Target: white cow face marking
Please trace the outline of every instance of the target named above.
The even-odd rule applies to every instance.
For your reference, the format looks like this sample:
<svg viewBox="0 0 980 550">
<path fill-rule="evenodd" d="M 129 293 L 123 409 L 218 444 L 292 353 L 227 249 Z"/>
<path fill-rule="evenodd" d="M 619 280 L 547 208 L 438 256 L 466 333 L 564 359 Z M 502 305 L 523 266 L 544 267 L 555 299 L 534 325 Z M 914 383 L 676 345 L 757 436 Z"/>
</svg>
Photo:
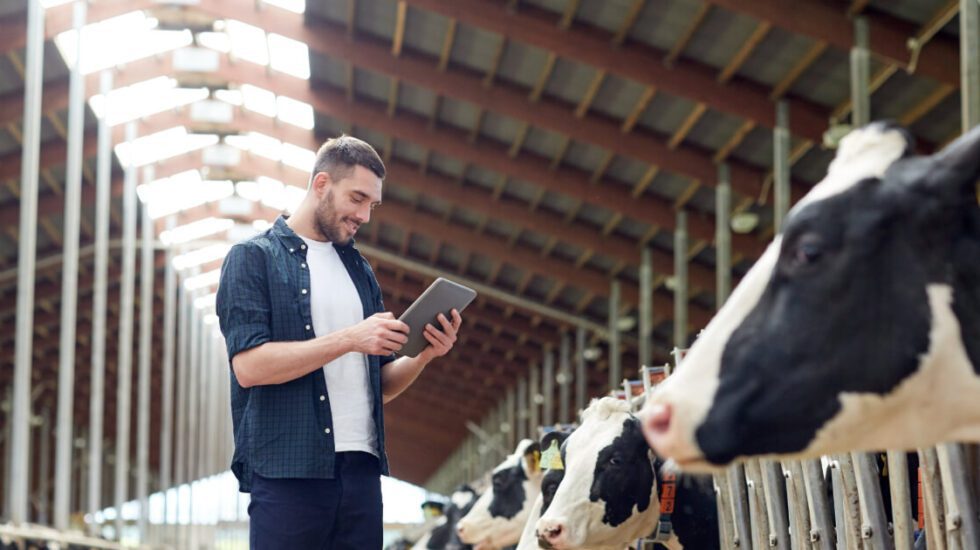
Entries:
<svg viewBox="0 0 980 550">
<path fill-rule="evenodd" d="M 972 189 L 980 167 L 980 130 L 933 157 L 905 157 L 911 145 L 902 131 L 880 123 L 858 130 L 844 140 L 827 176 L 790 212 L 784 228 L 695 343 L 676 372 L 650 398 L 642 414 L 647 439 L 659 455 L 671 458 L 688 471 L 710 469 L 742 457 L 762 455 L 807 456 L 860 445 L 902 447 L 943 436 L 929 430 L 918 434 L 881 431 L 882 441 L 867 436 L 889 418 L 902 418 L 897 412 L 922 411 L 909 405 L 908 397 L 895 398 L 904 382 L 925 371 L 939 344 L 964 348 L 963 338 L 940 328 L 939 316 L 954 313 L 963 334 L 978 334 L 980 262 L 961 259 L 980 256 L 980 216 Z M 952 288 L 953 297 L 941 308 L 927 287 L 943 283 Z M 972 353 L 968 342 L 961 356 L 980 356 L 980 342 Z M 859 437 L 843 437 L 857 426 L 865 428 Z"/>
</svg>

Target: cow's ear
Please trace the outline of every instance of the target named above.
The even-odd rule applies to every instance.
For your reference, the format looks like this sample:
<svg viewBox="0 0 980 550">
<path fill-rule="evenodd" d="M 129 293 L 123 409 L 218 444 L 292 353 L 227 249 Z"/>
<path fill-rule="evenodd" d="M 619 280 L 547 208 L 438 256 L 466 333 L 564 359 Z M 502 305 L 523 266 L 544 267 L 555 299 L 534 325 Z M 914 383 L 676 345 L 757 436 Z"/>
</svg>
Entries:
<svg viewBox="0 0 980 550">
<path fill-rule="evenodd" d="M 528 476 L 536 474 L 540 472 L 541 468 L 540 460 L 541 456 L 541 448 L 538 442 L 534 442 L 527 446 L 524 452 L 522 460 L 522 465 L 525 471 Z"/>
</svg>

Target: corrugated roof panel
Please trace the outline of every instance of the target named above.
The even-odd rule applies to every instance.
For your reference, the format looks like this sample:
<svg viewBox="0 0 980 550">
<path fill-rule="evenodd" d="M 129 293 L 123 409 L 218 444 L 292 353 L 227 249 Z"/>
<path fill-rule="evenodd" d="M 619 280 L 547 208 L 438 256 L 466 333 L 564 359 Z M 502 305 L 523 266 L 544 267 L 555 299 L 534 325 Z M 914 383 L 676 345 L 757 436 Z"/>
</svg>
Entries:
<svg viewBox="0 0 980 550">
<path fill-rule="evenodd" d="M 584 296 L 584 292 L 580 289 L 566 285 L 559 293 L 555 301 L 555 306 L 569 308 L 574 307 Z"/>
<path fill-rule="evenodd" d="M 436 151 L 432 151 L 429 158 L 429 165 L 433 170 L 452 178 L 461 178 L 466 167 L 466 163 L 455 158 L 441 154 Z"/>
<path fill-rule="evenodd" d="M 755 126 L 745 137 L 739 145 L 733 152 L 733 156 L 756 166 L 771 166 L 773 161 L 773 150 L 772 129 Z"/>
<path fill-rule="evenodd" d="M 434 239 L 433 239 L 428 236 L 416 233 L 412 233 L 409 239 L 408 254 L 420 258 L 429 258 L 437 245 Z"/>
<path fill-rule="evenodd" d="M 491 273 L 495 267 L 497 262 L 483 256 L 472 254 L 467 251 L 465 255 L 468 261 L 464 274 L 474 276 L 480 280 L 485 280 L 487 276 Z"/>
<path fill-rule="evenodd" d="M 618 120 L 627 118 L 644 93 L 646 86 L 637 83 L 637 82 L 607 73 L 602 85 L 596 95 L 590 109 L 612 117 Z"/>
<path fill-rule="evenodd" d="M 584 96 L 595 76 L 597 71 L 594 67 L 562 58 L 559 58 L 555 65 L 545 88 L 545 93 L 550 96 L 559 98 L 571 104 L 578 104 Z"/>
<path fill-rule="evenodd" d="M 546 191 L 543 197 L 539 208 L 550 210 L 559 213 L 564 214 L 579 204 L 578 200 L 554 191 Z"/>
<path fill-rule="evenodd" d="M 627 157 L 617 156 L 612 161 L 606 171 L 606 176 L 603 181 L 613 179 L 633 185 L 640 181 L 649 168 L 649 164 Z"/>
<path fill-rule="evenodd" d="M 917 78 L 900 70 L 895 72 L 884 85 L 872 95 L 871 101 L 872 109 L 872 119 L 898 119 L 931 94 L 939 86 L 929 79 Z"/>
<path fill-rule="evenodd" d="M 684 58 L 690 58 L 720 70 L 725 66 L 755 29 L 759 21 L 740 13 L 721 9 L 712 8 L 701 22 L 692 39 L 683 50 L 677 63 L 682 64 Z"/>
<path fill-rule="evenodd" d="M 830 163 L 834 156 L 835 151 L 816 146 L 809 151 L 793 165 L 791 173 L 793 178 L 808 182 L 818 182 L 824 178 Z"/>
<path fill-rule="evenodd" d="M 463 205 L 458 205 L 453 210 L 450 217 L 450 221 L 461 224 L 467 227 L 475 227 L 483 222 L 486 217 L 483 215 L 474 211 L 469 210 Z"/>
<path fill-rule="evenodd" d="M 595 254 L 589 258 L 585 265 L 586 268 L 605 274 L 610 272 L 619 262 L 601 254 Z"/>
<path fill-rule="evenodd" d="M 358 30 L 390 41 L 394 34 L 396 24 L 397 4 L 390 0 L 357 0 L 356 5 L 356 21 Z"/>
<path fill-rule="evenodd" d="M 455 269 L 459 269 L 466 260 L 469 254 L 448 242 L 442 244 L 439 254 L 439 258 L 444 264 L 453 266 Z"/>
<path fill-rule="evenodd" d="M 605 157 L 607 152 L 595 146 L 576 141 L 573 141 L 569 146 L 564 157 L 563 163 L 589 172 L 594 171 L 600 164 Z"/>
<path fill-rule="evenodd" d="M 504 188 L 503 194 L 507 196 L 515 198 L 523 202 L 528 203 L 537 196 L 539 187 L 524 181 L 513 179 L 508 179 L 507 183 Z"/>
<path fill-rule="evenodd" d="M 425 155 L 426 149 L 416 143 L 404 140 L 394 140 L 394 153 L 396 157 L 410 161 L 416 165 L 421 165 L 422 162 Z"/>
<path fill-rule="evenodd" d="M 568 261 L 576 261 L 584 251 L 583 247 L 561 241 L 558 241 L 551 250 L 551 254 L 558 258 Z"/>
<path fill-rule="evenodd" d="M 703 212 L 713 214 L 715 211 L 716 197 L 715 188 L 710 186 L 702 185 L 695 193 L 695 194 L 687 203 L 689 209 L 693 208 Z"/>
<path fill-rule="evenodd" d="M 922 24 L 931 19 L 933 15 L 943 3 L 936 1 L 931 2 L 919 0 L 876 0 L 870 3 L 869 9 L 885 12 L 893 16 L 906 21 Z"/>
<path fill-rule="evenodd" d="M 0 154 L 5 153 L 10 153 L 20 149 L 21 147 L 20 142 L 15 139 L 5 127 L 0 132 Z M 17 127 L 20 128 L 21 124 L 18 124 Z"/>
<path fill-rule="evenodd" d="M 423 116 L 428 117 L 432 114 L 435 104 L 436 94 L 430 90 L 402 82 L 399 84 L 398 97 L 398 108 L 406 108 L 415 113 Z"/>
<path fill-rule="evenodd" d="M 689 178 L 681 176 L 665 171 L 660 171 L 652 183 L 647 189 L 647 193 L 651 192 L 661 197 L 673 200 L 686 190 L 691 181 Z"/>
<path fill-rule="evenodd" d="M 467 172 L 467 181 L 485 189 L 493 189 L 496 185 L 500 178 L 499 174 L 492 171 L 476 165 L 470 165 L 470 166 Z"/>
<path fill-rule="evenodd" d="M 442 96 L 440 103 L 439 120 L 460 129 L 470 130 L 474 127 L 477 121 L 478 110 L 472 104 L 456 100 L 448 97 Z"/>
<path fill-rule="evenodd" d="M 532 277 L 531 281 L 526 290 L 525 293 L 533 298 L 543 299 L 556 283 L 553 279 L 546 279 L 536 275 Z"/>
<path fill-rule="evenodd" d="M 307 18 L 313 17 L 314 18 L 325 19 L 346 25 L 348 14 L 348 2 L 307 2 L 305 14 Z"/>
<path fill-rule="evenodd" d="M 536 251 L 541 251 L 547 244 L 549 240 L 549 237 L 533 231 L 522 229 L 518 238 L 517 241 L 518 246 L 525 246 Z"/>
<path fill-rule="evenodd" d="M 526 136 L 522 147 L 525 151 L 529 151 L 539 156 L 549 159 L 553 159 L 559 152 L 564 140 L 560 134 L 535 127 L 531 127 Z"/>
<path fill-rule="evenodd" d="M 668 136 L 673 134 L 681 125 L 695 106 L 695 102 L 686 98 L 658 92 L 651 101 L 644 113 L 639 118 L 637 126 L 650 129 L 657 133 Z"/>
<path fill-rule="evenodd" d="M 0 56 L 0 93 L 5 93 L 17 90 L 23 90 L 24 83 L 8 56 Z"/>
<path fill-rule="evenodd" d="M 382 152 L 387 140 L 386 135 L 371 128 L 355 126 L 351 133 L 360 139 L 367 142 L 380 152 Z"/>
<path fill-rule="evenodd" d="M 790 33 L 778 27 L 771 27 L 765 37 L 754 49 L 739 69 L 737 74 L 753 81 L 773 87 L 785 77 L 790 71 L 804 56 L 812 46 L 813 40 L 803 36 Z"/>
<path fill-rule="evenodd" d="M 958 90 L 951 94 L 936 107 L 910 127 L 915 134 L 940 146 L 943 141 L 959 133 L 962 126 L 960 104 L 960 94 Z"/>
<path fill-rule="evenodd" d="M 423 52 L 435 57 L 440 57 L 446 33 L 448 29 L 449 19 L 443 15 L 430 11 L 418 9 L 409 4 L 406 15 L 406 23 L 404 41 L 404 46 L 419 51 Z"/>
<path fill-rule="evenodd" d="M 684 143 L 693 144 L 710 151 L 715 151 L 723 147 L 729 139 L 743 124 L 744 120 L 729 114 L 707 109 L 684 139 Z"/>
<path fill-rule="evenodd" d="M 491 112 L 486 112 L 481 127 L 481 133 L 491 137 L 495 140 L 509 145 L 515 140 L 522 123 L 518 120 Z"/>
<path fill-rule="evenodd" d="M 383 245 L 390 247 L 400 247 L 405 235 L 406 228 L 400 224 L 394 223 L 383 219 L 379 219 L 380 223 L 377 233 L 377 240 Z M 384 218 L 380 216 L 378 218 Z"/>
<path fill-rule="evenodd" d="M 516 267 L 511 264 L 504 262 L 503 266 L 499 271 L 496 281 L 498 285 L 514 290 L 523 279 L 525 274 L 525 271 Z"/>
<path fill-rule="evenodd" d="M 651 220 L 633 220 L 632 218 L 624 217 L 620 221 L 615 230 L 615 233 L 636 241 L 637 241 L 644 236 L 650 227 L 648 222 Z"/>
<path fill-rule="evenodd" d="M 315 131 L 317 135 L 327 137 L 341 135 L 346 129 L 346 124 L 333 117 L 323 115 L 319 113 L 315 113 Z"/>
<path fill-rule="evenodd" d="M 419 194 L 413 190 L 400 185 L 397 180 L 394 180 L 385 184 L 383 192 L 385 201 L 389 201 L 393 203 L 412 204 L 417 200 Z M 382 218 L 384 217 L 383 204 L 378 213 Z"/>
<path fill-rule="evenodd" d="M 634 3 L 634 0 L 582 0 L 575 17 L 578 20 L 614 33 L 619 29 Z M 558 11 L 563 11 L 564 5 Z"/>
<path fill-rule="evenodd" d="M 498 75 L 504 80 L 521 84 L 525 87 L 530 88 L 534 86 L 546 64 L 548 53 L 543 49 L 526 44 L 513 41 L 508 41 L 501 59 Z"/>
<path fill-rule="evenodd" d="M 358 68 L 355 68 L 355 92 L 359 95 L 366 96 L 377 101 L 387 103 L 391 82 L 390 78 L 379 73 Z"/>
<path fill-rule="evenodd" d="M 503 39 L 501 35 L 460 23 L 457 27 L 457 32 L 451 58 L 452 62 L 483 72 L 487 72 L 493 64 L 497 49 Z"/>
<path fill-rule="evenodd" d="M 850 97 L 850 79 L 848 53 L 829 47 L 794 83 L 790 89 L 790 93 L 827 106 L 836 105 Z"/>
<path fill-rule="evenodd" d="M 669 51 L 680 38 L 700 7 L 697 3 L 678 0 L 649 0 L 629 32 L 629 38 L 651 46 L 664 52 Z"/>
<path fill-rule="evenodd" d="M 344 88 L 347 83 L 347 70 L 346 63 L 335 57 L 322 55 L 311 50 L 310 61 L 311 67 L 311 79 L 324 82 L 338 88 Z"/>
<path fill-rule="evenodd" d="M 613 214 L 611 210 L 600 206 L 589 203 L 585 203 L 579 211 L 573 223 L 587 223 L 597 228 L 601 228 L 609 221 Z"/>
<path fill-rule="evenodd" d="M 508 239 L 519 230 L 518 226 L 507 221 L 494 218 L 489 218 L 484 230 L 485 233 L 496 236 L 501 238 Z"/>
</svg>

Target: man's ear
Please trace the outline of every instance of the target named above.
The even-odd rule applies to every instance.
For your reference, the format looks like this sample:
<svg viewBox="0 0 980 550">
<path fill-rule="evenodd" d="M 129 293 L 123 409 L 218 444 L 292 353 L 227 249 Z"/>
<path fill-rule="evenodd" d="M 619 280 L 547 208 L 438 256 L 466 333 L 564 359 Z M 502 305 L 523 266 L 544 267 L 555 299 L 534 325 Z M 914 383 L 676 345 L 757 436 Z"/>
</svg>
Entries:
<svg viewBox="0 0 980 550">
<path fill-rule="evenodd" d="M 319 198 L 325 195 L 329 187 L 332 183 L 332 180 L 328 172 L 317 172 L 312 175 L 310 187 Z"/>
</svg>

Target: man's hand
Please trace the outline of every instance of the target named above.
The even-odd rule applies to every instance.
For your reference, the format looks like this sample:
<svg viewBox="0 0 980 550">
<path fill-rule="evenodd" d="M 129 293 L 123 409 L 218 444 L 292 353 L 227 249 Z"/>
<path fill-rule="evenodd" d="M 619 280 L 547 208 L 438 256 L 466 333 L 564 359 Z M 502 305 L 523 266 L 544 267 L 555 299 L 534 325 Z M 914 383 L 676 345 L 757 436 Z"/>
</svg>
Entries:
<svg viewBox="0 0 980 550">
<path fill-rule="evenodd" d="M 457 339 L 457 332 L 462 323 L 462 319 L 457 309 L 451 310 L 452 322 L 449 321 L 444 314 L 440 313 L 437 318 L 443 330 L 440 330 L 431 324 L 426 325 L 424 331 L 424 336 L 430 344 L 419 354 L 419 358 L 425 362 L 431 361 L 432 359 L 446 355 L 453 347 Z"/>
<path fill-rule="evenodd" d="M 389 312 L 375 314 L 345 330 L 345 335 L 353 351 L 370 355 L 388 355 L 400 349 L 407 342 L 409 329 L 408 325 L 395 319 L 394 315 Z"/>
</svg>

